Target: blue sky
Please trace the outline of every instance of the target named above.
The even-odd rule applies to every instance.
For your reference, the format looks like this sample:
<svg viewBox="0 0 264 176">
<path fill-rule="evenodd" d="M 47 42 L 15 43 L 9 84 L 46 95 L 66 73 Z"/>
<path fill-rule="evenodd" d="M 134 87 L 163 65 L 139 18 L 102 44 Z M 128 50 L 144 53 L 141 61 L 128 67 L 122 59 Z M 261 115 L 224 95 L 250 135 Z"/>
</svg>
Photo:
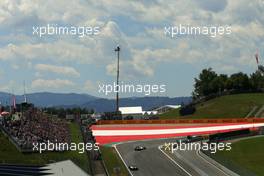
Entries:
<svg viewBox="0 0 264 176">
<path fill-rule="evenodd" d="M 190 96 L 193 88 L 194 79 L 203 68 L 211 67 L 219 73 L 229 74 L 241 71 L 249 74 L 255 71 L 256 65 L 254 55 L 258 48 L 261 59 L 264 55 L 264 0 L 199 0 L 155 0 L 133 1 L 117 0 L 113 1 L 105 0 L 57 0 L 55 4 L 53 0 L 0 0 L 0 91 L 23 93 L 23 80 L 25 80 L 27 92 L 38 92 L 42 91 L 86 93 L 97 96 L 106 97 L 98 92 L 98 84 L 111 84 L 115 79 L 116 56 L 113 50 L 118 43 L 121 47 L 121 81 L 131 84 L 166 84 L 166 93 L 152 95 L 167 96 Z M 32 26 L 54 24 L 72 26 L 100 26 L 100 34 L 95 36 L 87 36 L 83 38 L 71 36 L 45 36 L 41 38 L 32 34 Z M 229 35 L 224 35 L 213 38 L 209 36 L 184 36 L 173 38 L 164 35 L 164 26 L 176 26 L 180 24 L 192 26 L 231 26 L 233 32 Z M 124 97 L 131 96 L 143 96 L 140 94 L 120 94 Z"/>
</svg>

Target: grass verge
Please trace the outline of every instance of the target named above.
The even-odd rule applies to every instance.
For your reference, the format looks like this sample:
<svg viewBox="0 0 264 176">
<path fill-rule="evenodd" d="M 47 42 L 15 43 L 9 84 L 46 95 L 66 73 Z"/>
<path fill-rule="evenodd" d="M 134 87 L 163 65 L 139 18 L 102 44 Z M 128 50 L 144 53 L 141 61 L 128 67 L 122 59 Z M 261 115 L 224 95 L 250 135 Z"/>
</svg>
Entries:
<svg viewBox="0 0 264 176">
<path fill-rule="evenodd" d="M 116 151 L 113 147 L 105 146 L 101 146 L 100 149 L 102 154 L 102 158 L 104 161 L 108 171 L 111 176 L 128 176 L 129 174 L 124 164 L 120 158 L 119 157 Z"/>
<path fill-rule="evenodd" d="M 264 144 L 264 136 L 262 137 L 258 137 L 254 138 L 246 139 L 233 143 L 231 151 L 220 151 L 215 154 L 214 159 L 218 160 L 221 163 L 225 160 L 232 164 L 227 165 L 227 167 L 232 167 L 233 164 L 240 167 L 240 172 L 242 169 L 242 172 L 245 170 L 245 172 L 244 173 L 239 173 L 242 175 L 250 175 L 246 173 L 246 169 L 247 170 L 254 173 L 259 176 L 263 176 L 264 174 L 264 152 L 263 148 Z"/>
</svg>

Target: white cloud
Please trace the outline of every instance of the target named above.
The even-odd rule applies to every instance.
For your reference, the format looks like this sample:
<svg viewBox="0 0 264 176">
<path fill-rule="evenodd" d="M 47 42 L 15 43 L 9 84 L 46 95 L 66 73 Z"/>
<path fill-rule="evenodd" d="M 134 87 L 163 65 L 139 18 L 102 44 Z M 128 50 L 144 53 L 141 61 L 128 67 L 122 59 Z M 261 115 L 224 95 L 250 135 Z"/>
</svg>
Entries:
<svg viewBox="0 0 264 176">
<path fill-rule="evenodd" d="M 128 16 L 137 21 L 141 21 L 155 23 L 162 21 L 168 18 L 172 15 L 173 10 L 177 4 L 182 4 L 181 2 L 171 1 L 155 0 L 149 1 L 143 2 L 145 1 L 131 1 L 115 0 L 117 1 L 102 0 L 100 1 L 92 0 L 94 4 L 103 8 L 105 11 L 114 16 L 117 15 Z"/>
<path fill-rule="evenodd" d="M 124 34 L 120 30 L 115 22 L 111 21 L 107 21 L 103 26 L 99 35 L 97 36 L 85 37 L 80 39 L 78 38 L 73 39 L 65 37 L 51 42 L 29 42 L 26 40 L 22 43 L 17 44 L 15 43 L 10 43 L 0 48 L 0 60 L 13 60 L 17 59 L 32 60 L 50 60 L 54 62 L 66 62 L 83 63 L 87 64 L 92 63 L 99 64 L 103 64 L 111 62 L 114 55 L 114 47 L 119 44 L 121 45 L 123 49 L 122 52 L 128 54 L 130 53 Z"/>
<path fill-rule="evenodd" d="M 85 91 L 90 91 L 88 92 L 92 91 L 95 91 L 97 84 L 92 82 L 91 80 L 86 80 L 84 84 L 83 89 Z"/>
<path fill-rule="evenodd" d="M 5 84 L 1 84 L 0 87 L 0 91 L 5 92 L 11 92 L 14 88 L 16 85 L 15 86 L 15 81 L 13 80 L 9 80 L 11 81 L 7 81 L 9 82 Z"/>
<path fill-rule="evenodd" d="M 18 64 L 13 64 L 12 67 L 14 70 L 18 70 L 20 68 Z"/>
<path fill-rule="evenodd" d="M 42 88 L 51 89 L 49 88 L 53 89 L 57 89 L 65 87 L 71 87 L 75 85 L 76 84 L 69 80 L 57 79 L 51 80 L 39 79 L 35 79 L 37 80 L 33 80 L 31 86 L 33 89 L 36 88 L 40 88 L 44 89 Z"/>
<path fill-rule="evenodd" d="M 45 72 L 49 72 L 65 75 L 67 76 L 80 77 L 80 73 L 75 69 L 71 67 L 63 66 L 59 66 L 44 64 L 38 64 L 34 66 L 37 71 Z"/>
<path fill-rule="evenodd" d="M 85 57 L 86 52 L 87 53 L 91 53 L 91 49 L 87 48 L 84 46 L 64 41 L 56 41 L 58 42 L 50 43 L 41 43 L 33 44 L 27 43 L 19 45 L 11 44 L 7 45 L 7 46 L 0 49 L 0 59 L 5 60 L 11 60 L 19 58 L 21 59 L 32 60 L 44 60 L 48 59 L 56 61 L 55 58 L 59 61 L 70 61 L 89 62 L 89 58 Z"/>
<path fill-rule="evenodd" d="M 35 77 L 39 77 L 37 78 L 43 77 L 43 74 L 39 72 L 36 72 L 35 75 Z"/>
<path fill-rule="evenodd" d="M 2 0 L 0 3 L 0 22 L 5 24 L 14 25 L 20 21 L 28 21 L 32 19 L 39 21 L 51 22 L 60 21 L 68 23 L 75 24 L 88 18 L 94 18 L 100 15 L 105 15 L 105 13 L 98 8 L 94 8 L 93 4 L 87 1 L 76 0 L 70 1 L 61 0 L 57 0 L 55 5 L 53 0 L 37 0 L 39 1 L 31 0 Z"/>
<path fill-rule="evenodd" d="M 264 18 L 263 14 L 264 4 L 257 0 L 225 0 L 221 1 L 213 0 L 202 0 L 198 2 L 193 0 L 184 0 L 176 1 L 172 0 L 132 1 L 126 1 L 120 0 L 114 1 L 104 0 L 100 1 L 92 0 L 88 1 L 76 0 L 68 1 L 58 0 L 55 5 L 53 0 L 15 0 L 11 2 L 7 0 L 0 1 L 0 23 L 4 28 L 10 29 L 15 26 L 21 33 L 26 34 L 29 26 L 40 24 L 52 23 L 80 25 L 82 24 L 91 25 L 98 25 L 102 28 L 99 36 L 81 38 L 63 37 L 55 37 L 50 40 L 33 39 L 31 35 L 16 35 L 12 32 L 4 38 L 4 44 L 0 48 L 0 60 L 7 61 L 24 59 L 32 62 L 49 61 L 56 64 L 61 63 L 73 64 L 77 63 L 86 64 L 104 65 L 107 73 L 114 76 L 116 72 L 115 54 L 113 50 L 117 44 L 121 44 L 121 75 L 126 77 L 155 76 L 156 66 L 165 62 L 175 64 L 180 63 L 187 63 L 203 67 L 212 66 L 216 67 L 220 65 L 223 69 L 231 71 L 235 68 L 247 65 L 248 68 L 255 68 L 253 55 L 258 46 L 264 46 L 263 38 Z M 229 36 L 218 37 L 213 39 L 205 36 L 191 37 L 183 37 L 172 39 L 164 36 L 164 25 L 170 25 L 187 24 L 196 26 L 207 25 L 231 25 L 233 33 Z M 129 35 L 120 29 L 119 25 L 128 25 L 127 28 L 135 26 L 140 26 L 142 30 Z M 118 24 L 112 20 L 115 16 L 119 16 L 131 19 L 129 22 L 123 21 L 124 24 Z M 20 36 L 19 39 L 15 40 L 16 36 Z"/>
<path fill-rule="evenodd" d="M 199 6 L 206 10 L 214 12 L 218 12 L 224 10 L 227 4 L 227 0 L 220 0 L 222 1 L 216 0 L 199 0 L 201 1 L 196 1 L 197 4 L 199 4 Z"/>
</svg>

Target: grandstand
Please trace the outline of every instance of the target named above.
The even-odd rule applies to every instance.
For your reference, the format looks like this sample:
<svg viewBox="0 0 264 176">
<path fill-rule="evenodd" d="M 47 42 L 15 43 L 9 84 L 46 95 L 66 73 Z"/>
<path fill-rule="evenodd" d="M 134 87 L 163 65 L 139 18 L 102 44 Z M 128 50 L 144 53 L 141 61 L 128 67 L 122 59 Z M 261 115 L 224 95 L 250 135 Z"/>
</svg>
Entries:
<svg viewBox="0 0 264 176">
<path fill-rule="evenodd" d="M 2 122 L 1 129 L 4 133 L 4 134 L 8 136 L 10 141 L 22 152 L 32 152 L 33 147 L 33 143 L 46 143 L 49 141 L 55 143 L 57 142 L 70 143 L 70 138 L 69 129 L 66 121 L 56 118 L 52 118 L 35 108 L 31 108 L 22 114 L 24 115 L 17 116 L 14 118 L 11 116 L 3 118 Z"/>
</svg>

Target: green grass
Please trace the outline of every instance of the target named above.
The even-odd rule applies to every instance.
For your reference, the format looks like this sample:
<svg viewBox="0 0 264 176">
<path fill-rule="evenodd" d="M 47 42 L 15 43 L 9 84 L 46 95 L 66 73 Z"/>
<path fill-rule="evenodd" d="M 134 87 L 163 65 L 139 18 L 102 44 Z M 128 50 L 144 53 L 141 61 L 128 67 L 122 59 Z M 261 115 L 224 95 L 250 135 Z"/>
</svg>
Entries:
<svg viewBox="0 0 264 176">
<path fill-rule="evenodd" d="M 166 113 L 159 115 L 160 119 L 175 119 L 180 118 L 179 107 L 178 109 L 172 110 Z"/>
<path fill-rule="evenodd" d="M 37 153 L 29 153 L 27 154 L 19 152 L 13 144 L 9 142 L 8 137 L 4 136 L 0 131 L 0 162 L 2 163 L 19 164 L 40 165 L 41 165 L 49 163 L 56 161 L 61 161 L 70 159 L 71 160 L 81 168 L 85 171 L 89 173 L 89 162 L 86 153 L 80 154 L 76 151 L 56 152 L 45 152 L 41 154 Z M 75 123 L 70 123 L 69 125 L 71 133 L 71 136 L 72 142 L 78 143 L 83 142 L 82 138 L 81 133 L 77 124 Z"/>
<path fill-rule="evenodd" d="M 117 175 L 120 176 L 128 176 L 129 174 L 125 166 L 113 147 L 103 146 L 99 148 L 101 149 L 102 154 L 102 158 L 104 161 L 108 171 L 111 176 Z M 119 168 L 119 173 L 116 173 L 114 168 Z"/>
<path fill-rule="evenodd" d="M 240 166 L 241 167 L 251 171 L 260 176 L 264 175 L 264 147 L 264 137 L 257 137 L 259 138 L 255 138 L 247 139 L 233 143 L 231 151 L 220 151 L 216 153 L 216 158 L 222 158 L 219 160 L 226 160 L 230 161 L 235 164 Z"/>
<path fill-rule="evenodd" d="M 203 103 L 196 105 L 196 111 L 194 114 L 186 116 L 180 116 L 179 113 L 179 109 L 176 109 L 161 115 L 160 114 L 160 119 L 170 119 L 189 118 L 194 119 L 194 118 L 198 119 L 205 118 L 243 118 L 251 111 L 254 106 L 260 106 L 264 105 L 264 93 L 252 93 L 250 94 L 240 94 L 230 95 L 219 97 L 216 98 Z"/>
</svg>

